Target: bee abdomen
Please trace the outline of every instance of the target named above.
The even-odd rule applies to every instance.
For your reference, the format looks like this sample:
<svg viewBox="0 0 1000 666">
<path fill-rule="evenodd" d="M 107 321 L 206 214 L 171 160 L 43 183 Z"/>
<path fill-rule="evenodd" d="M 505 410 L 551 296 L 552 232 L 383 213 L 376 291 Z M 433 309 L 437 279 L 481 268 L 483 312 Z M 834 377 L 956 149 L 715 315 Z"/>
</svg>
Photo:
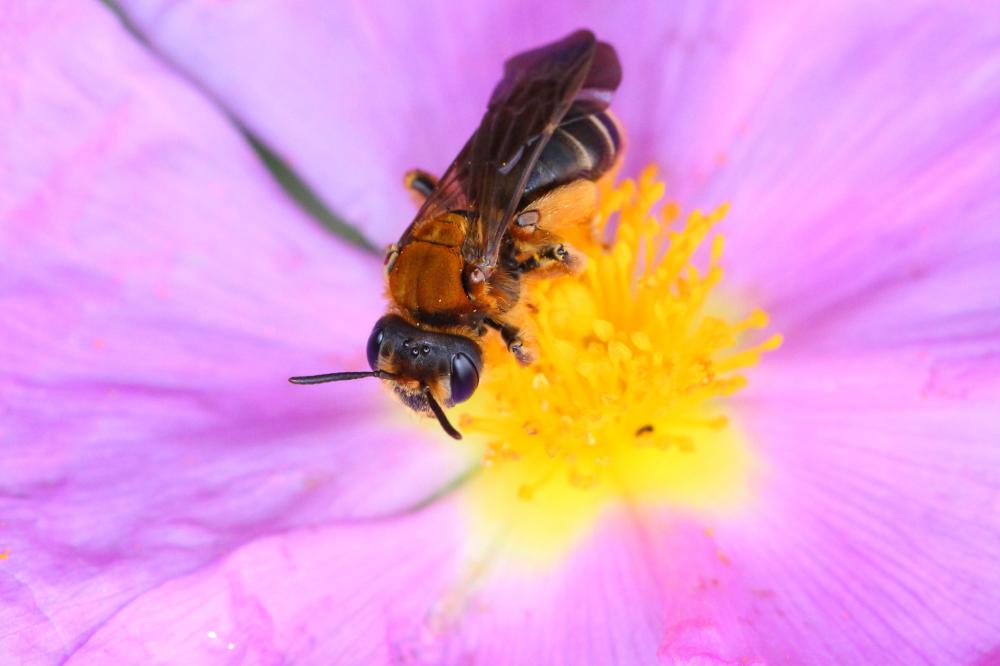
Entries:
<svg viewBox="0 0 1000 666">
<path fill-rule="evenodd" d="M 580 178 L 597 180 L 615 164 L 622 146 L 622 134 L 619 124 L 609 110 L 598 113 L 567 118 L 558 127 L 545 147 L 529 178 L 522 197 L 522 207 L 553 188 Z"/>
</svg>

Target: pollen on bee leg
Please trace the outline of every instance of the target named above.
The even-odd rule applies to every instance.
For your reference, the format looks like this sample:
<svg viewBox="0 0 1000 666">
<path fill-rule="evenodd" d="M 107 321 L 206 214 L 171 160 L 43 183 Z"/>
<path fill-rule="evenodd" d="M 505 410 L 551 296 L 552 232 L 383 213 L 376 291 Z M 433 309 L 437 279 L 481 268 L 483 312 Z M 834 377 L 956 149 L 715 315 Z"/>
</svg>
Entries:
<svg viewBox="0 0 1000 666">
<path fill-rule="evenodd" d="M 769 323 L 765 311 L 751 307 L 731 318 L 732 306 L 714 296 L 723 279 L 724 238 L 712 230 L 726 215 L 728 205 L 685 215 L 675 202 L 661 203 L 666 189 L 650 167 L 636 180 L 625 180 L 599 201 L 598 236 L 579 248 L 588 258 L 582 273 L 536 282 L 528 292 L 526 312 L 538 351 L 534 364 L 521 368 L 507 353 L 486 353 L 490 360 L 476 396 L 462 407 L 469 417 L 464 429 L 487 440 L 485 485 L 494 484 L 484 504 L 493 510 L 515 498 L 519 504 L 548 503 L 531 513 L 531 524 L 557 516 L 538 533 L 559 532 L 574 522 L 567 515 L 582 506 L 595 507 L 612 495 L 650 495 L 693 504 L 715 501 L 744 489 L 748 460 L 737 426 L 718 401 L 746 387 L 744 371 L 781 344 L 781 335 L 760 336 Z"/>
</svg>

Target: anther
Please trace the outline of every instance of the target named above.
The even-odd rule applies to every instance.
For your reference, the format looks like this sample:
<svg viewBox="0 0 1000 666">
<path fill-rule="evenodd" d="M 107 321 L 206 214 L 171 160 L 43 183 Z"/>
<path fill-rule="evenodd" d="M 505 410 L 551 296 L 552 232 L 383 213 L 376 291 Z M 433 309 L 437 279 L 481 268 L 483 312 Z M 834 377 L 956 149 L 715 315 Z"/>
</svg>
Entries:
<svg viewBox="0 0 1000 666">
<path fill-rule="evenodd" d="M 762 354 L 780 344 L 780 337 L 745 344 L 744 335 L 767 325 L 766 315 L 756 310 L 738 322 L 706 314 L 700 306 L 722 275 L 717 265 L 722 244 L 713 242 L 709 269 L 697 269 L 697 249 L 724 211 L 691 215 L 683 225 L 675 222 L 680 212 L 669 206 L 657 213 L 653 207 L 663 188 L 650 173 L 636 183 L 619 189 L 594 225 L 601 241 L 575 238 L 544 245 L 517 265 L 521 273 L 559 263 L 564 268 L 587 260 L 588 271 L 539 283 L 524 306 L 525 320 L 516 327 L 495 322 L 485 324 L 497 330 L 516 364 L 533 368 L 500 367 L 479 389 L 494 398 L 474 406 L 469 427 L 503 444 L 490 459 L 493 465 L 520 465 L 529 482 L 516 485 L 518 496 L 528 500 L 538 487 L 529 480 L 542 475 L 581 490 L 600 485 L 608 478 L 642 487 L 649 465 L 675 465 L 675 458 L 658 458 L 661 449 L 696 457 L 718 439 L 727 422 L 711 399 L 728 396 L 747 383 L 738 371 L 756 364 Z M 539 220 L 532 210 L 517 215 L 510 231 L 530 238 L 530 226 Z M 612 234 L 604 233 L 609 214 L 616 216 Z M 476 281 L 475 265 L 465 271 L 467 283 Z M 658 251 L 665 236 L 668 244 Z"/>
</svg>

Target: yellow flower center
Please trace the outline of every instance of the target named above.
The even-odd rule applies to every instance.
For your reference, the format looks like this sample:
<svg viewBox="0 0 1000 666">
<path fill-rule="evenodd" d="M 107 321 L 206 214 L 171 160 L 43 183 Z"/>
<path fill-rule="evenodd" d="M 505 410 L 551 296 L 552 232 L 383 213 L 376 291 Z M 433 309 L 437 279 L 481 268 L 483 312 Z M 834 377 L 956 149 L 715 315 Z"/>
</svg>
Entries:
<svg viewBox="0 0 1000 666">
<path fill-rule="evenodd" d="M 747 385 L 741 371 L 757 363 L 762 353 L 780 346 L 779 334 L 747 345 L 747 333 L 767 326 L 767 314 L 757 309 L 740 318 L 726 317 L 723 306 L 708 297 L 721 279 L 722 237 L 716 234 L 699 254 L 714 225 L 725 216 L 726 205 L 706 214 L 694 211 L 681 223 L 677 204 L 659 205 L 665 190 L 651 167 L 636 181 L 627 180 L 602 198 L 596 241 L 579 248 L 589 256 L 586 268 L 579 276 L 540 281 L 526 290 L 533 314 L 528 329 L 537 342 L 537 361 L 521 368 L 504 349 L 487 347 L 487 369 L 475 397 L 461 411 L 461 429 L 484 440 L 484 470 L 473 492 L 472 525 L 507 525 L 506 543 L 545 560 L 585 533 L 600 511 L 616 500 L 659 502 L 698 508 L 717 508 L 739 504 L 747 495 L 749 459 L 739 430 L 723 412 L 719 400 Z"/>
</svg>

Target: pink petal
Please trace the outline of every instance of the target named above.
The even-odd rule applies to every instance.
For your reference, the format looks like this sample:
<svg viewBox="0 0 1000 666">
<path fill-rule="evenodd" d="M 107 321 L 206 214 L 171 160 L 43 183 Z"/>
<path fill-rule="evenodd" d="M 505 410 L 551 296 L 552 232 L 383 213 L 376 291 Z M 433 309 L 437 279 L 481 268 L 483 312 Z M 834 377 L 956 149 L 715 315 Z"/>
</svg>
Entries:
<svg viewBox="0 0 1000 666">
<path fill-rule="evenodd" d="M 755 501 L 731 515 L 629 507 L 611 509 L 589 538 L 550 569 L 525 565 L 499 537 L 488 552 L 471 550 L 458 494 L 433 508 L 391 522 L 306 531 L 257 541 L 216 564 L 154 590 L 127 606 L 89 641 L 71 663 L 117 662 L 139 653 L 146 662 L 219 663 L 233 642 L 234 660 L 270 662 L 405 663 L 742 665 L 990 664 L 1000 652 L 1000 576 L 993 564 L 1000 555 L 994 479 L 1000 460 L 995 446 L 1000 428 L 989 412 L 1000 390 L 996 372 L 961 397 L 922 382 L 932 368 L 960 368 L 963 363 L 917 358 L 830 358 L 821 363 L 772 363 L 742 414 L 762 454 Z"/>
<path fill-rule="evenodd" d="M 129 0 L 123 4 L 151 41 L 283 152 L 343 215 L 383 242 L 394 240 L 413 212 L 397 181 L 414 164 L 441 171 L 474 127 L 504 57 L 585 24 L 619 48 L 626 77 L 615 104 L 631 135 L 630 170 L 653 160 L 665 165 L 672 194 L 688 206 L 730 202 L 728 265 L 740 296 L 768 307 L 797 345 L 808 330 L 811 340 L 835 336 L 828 322 L 853 318 L 867 331 L 897 322 L 882 338 L 900 337 L 906 325 L 882 299 L 926 291 L 948 325 L 984 305 L 988 292 L 964 287 L 977 281 L 996 281 L 996 208 L 993 185 L 1000 176 L 996 155 L 1000 133 L 1000 57 L 996 6 L 985 2 L 954 6 L 928 2 L 881 5 L 826 3 L 791 8 L 784 3 L 702 7 L 693 3 L 649 3 L 632 10 L 606 5 L 436 3 L 343 5 L 315 0 L 290 5 L 275 1 L 236 6 L 209 2 L 166 3 L 161 0 Z M 970 253 L 975 264 L 959 285 L 934 273 Z M 996 326 L 995 316 L 974 326 Z"/>
<path fill-rule="evenodd" d="M 462 543 L 461 514 L 450 500 L 424 512 L 383 524 L 362 524 L 296 532 L 251 543 L 218 563 L 150 591 L 120 611 L 70 660 L 70 664 L 109 663 L 140 659 L 148 663 L 238 663 L 260 663 L 429 664 L 462 663 L 507 664 L 568 663 L 578 664 L 651 663 L 657 652 L 663 610 L 661 596 L 651 589 L 650 570 L 635 558 L 643 544 L 630 525 L 612 525 L 588 548 L 582 549 L 557 570 L 525 575 L 495 559 L 459 559 Z"/>
<path fill-rule="evenodd" d="M 740 523 L 713 525 L 713 533 L 730 579 L 709 605 L 713 624 L 725 626 L 727 614 L 754 633 L 759 654 L 770 662 L 833 664 L 898 663 L 979 664 L 1000 648 L 1000 573 L 994 565 L 1000 555 L 1000 514 L 996 509 L 996 481 L 1000 472 L 1000 424 L 992 413 L 1000 392 L 1000 356 L 981 347 L 953 345 L 947 348 L 806 357 L 759 367 L 742 418 L 761 458 L 758 503 Z"/>
<path fill-rule="evenodd" d="M 525 0 L 501 4 L 478 2 L 452 3 L 435 0 L 413 4 L 381 1 L 349 4 L 307 0 L 292 5 L 276 0 L 237 5 L 204 1 L 176 3 L 159 0 L 125 0 L 121 4 L 140 29 L 168 58 L 204 85 L 241 119 L 282 152 L 337 210 L 371 237 L 385 243 L 395 241 L 413 216 L 412 204 L 400 185 L 403 172 L 417 165 L 441 173 L 477 125 L 505 58 L 586 25 L 618 48 L 627 74 L 616 104 L 635 139 L 632 166 L 643 166 L 656 154 L 646 149 L 682 100 L 665 98 L 663 86 L 650 86 L 650 77 L 703 41 L 716 39 L 717 24 L 736 30 L 747 18 L 747 10 L 705 11 L 686 3 L 642 3 L 631 9 L 605 4 L 538 3 Z"/>
<path fill-rule="evenodd" d="M 634 568 L 638 540 L 631 530 L 606 530 L 601 534 L 603 547 L 584 549 L 560 570 L 532 576 L 503 575 L 503 566 L 488 562 L 484 581 L 475 576 L 481 565 L 457 558 L 462 542 L 461 515 L 451 501 L 424 512 L 384 524 L 366 524 L 305 531 L 259 541 L 200 571 L 172 582 L 139 598 L 114 617 L 69 662 L 75 664 L 120 662 L 137 659 L 153 663 L 224 663 L 228 655 L 233 663 L 259 663 L 428 664 L 461 663 L 508 664 L 567 663 L 579 664 L 648 663 L 655 654 L 660 610 L 649 592 L 646 568 Z"/>
<path fill-rule="evenodd" d="M 58 658 L 79 643 L 103 617 L 140 592 L 262 534 L 305 524 L 401 511 L 432 494 L 465 466 L 456 447 L 434 447 L 393 415 L 402 414 L 377 385 L 292 387 L 288 375 L 365 366 L 366 327 L 381 313 L 380 261 L 349 249 L 302 215 L 276 186 L 226 119 L 134 42 L 103 7 L 89 3 L 70 9 L 19 9 L 3 13 L 0 45 L 0 171 L 5 177 L 0 199 L 0 243 L 4 248 L 0 364 L 4 416 L 0 428 L 4 463 L 0 469 L 0 653 L 2 662 Z"/>
<path fill-rule="evenodd" d="M 702 172 L 681 175 L 682 189 L 693 202 L 730 201 L 732 210 L 724 226 L 730 282 L 774 314 L 790 345 L 854 347 L 997 331 L 1000 313 L 984 284 L 1000 284 L 1000 230 L 993 222 L 1000 213 L 995 184 L 1000 180 L 1000 40 L 997 6 L 986 3 L 958 6 L 890 3 L 858 12 L 835 4 L 829 11 L 810 6 L 778 50 L 760 37 L 739 48 L 732 67 L 721 69 L 708 85 L 735 100 L 712 108 L 703 102 L 685 106 L 682 129 L 695 145 L 707 145 L 710 137 L 726 137 L 728 143 L 717 143 L 720 162 Z"/>
<path fill-rule="evenodd" d="M 456 533 L 456 514 L 448 505 L 442 505 L 419 514 L 387 522 L 302 530 L 257 541 L 200 570 L 172 581 L 136 599 L 102 627 L 67 663 L 76 664 L 135 663 L 189 664 L 265 664 L 288 663 L 351 664 L 427 663 L 420 658 L 430 641 L 430 632 L 419 633 L 423 620 L 430 620 L 450 581 Z"/>
<path fill-rule="evenodd" d="M 994 411 L 1000 396 L 1000 344 L 969 343 L 900 351 L 776 358 L 756 369 L 734 415 L 754 446 L 756 497 L 734 512 L 713 514 L 639 507 L 613 513 L 591 540 L 554 571 L 528 577 L 499 565 L 476 599 L 488 611 L 467 631 L 481 640 L 478 650 L 486 663 L 587 663 L 586 654 L 596 663 L 869 665 L 874 664 L 990 664 L 1000 655 L 1000 518 L 996 484 L 1000 473 L 1000 423 Z M 531 615 L 524 617 L 524 599 L 530 599 Z"/>
</svg>

